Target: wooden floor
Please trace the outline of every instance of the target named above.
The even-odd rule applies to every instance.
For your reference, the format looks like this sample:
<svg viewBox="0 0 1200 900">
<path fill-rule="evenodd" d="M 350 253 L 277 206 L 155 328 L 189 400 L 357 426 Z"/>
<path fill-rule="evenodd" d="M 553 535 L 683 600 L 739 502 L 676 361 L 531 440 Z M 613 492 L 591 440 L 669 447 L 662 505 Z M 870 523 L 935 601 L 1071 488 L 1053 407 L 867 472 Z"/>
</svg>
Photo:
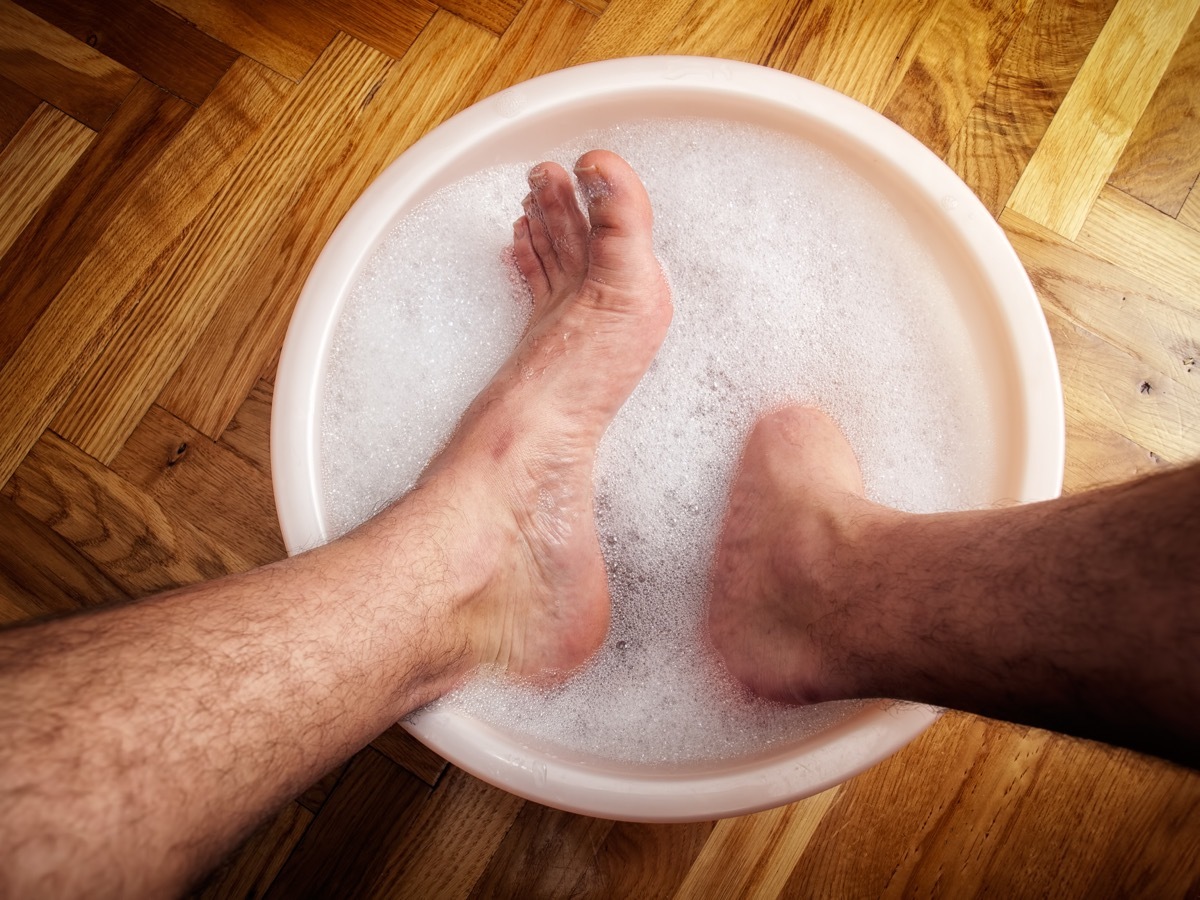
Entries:
<svg viewBox="0 0 1200 900">
<path fill-rule="evenodd" d="M 610 56 L 680 52 L 754 61 L 814 79 L 860 99 L 915 134 L 962 176 L 1004 226 L 1039 291 L 1060 357 L 1068 420 L 1068 491 L 1200 457 L 1200 0 L 438 0 L 0 0 L 0 623 L 140 595 L 281 558 L 269 477 L 268 428 L 275 360 L 298 290 L 330 230 L 372 177 L 421 134 L 476 100 L 538 73 Z M 952 714 L 896 757 L 842 786 L 782 809 L 713 824 L 646 826 L 580 818 L 524 802 L 453 769 L 395 728 L 285 808 L 204 890 L 211 897 L 636 897 L 1117 896 L 1200 897 L 1200 776 L 1136 755 Z"/>
</svg>

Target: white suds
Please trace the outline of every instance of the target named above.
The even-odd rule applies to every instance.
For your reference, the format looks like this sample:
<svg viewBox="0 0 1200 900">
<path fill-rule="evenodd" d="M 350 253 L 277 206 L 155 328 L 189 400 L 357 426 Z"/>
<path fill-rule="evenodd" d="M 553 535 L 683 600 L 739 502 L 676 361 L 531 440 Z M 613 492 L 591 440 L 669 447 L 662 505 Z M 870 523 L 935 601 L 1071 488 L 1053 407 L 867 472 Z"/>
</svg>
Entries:
<svg viewBox="0 0 1200 900">
<path fill-rule="evenodd" d="M 870 497 L 907 510 L 930 511 L 981 505 L 995 463 L 985 382 L 972 364 L 967 329 L 932 257 L 913 237 L 904 218 L 871 184 L 820 148 L 775 132 L 701 120 L 655 121 L 592 133 L 548 156 L 568 168 L 587 148 L 604 147 L 623 155 L 645 181 L 655 212 L 655 245 L 674 290 L 675 318 L 660 354 L 603 439 L 596 467 L 597 518 L 615 606 L 611 633 L 595 661 L 561 688 L 540 692 L 484 675 L 442 701 L 503 728 L 587 754 L 621 760 L 676 763 L 740 756 L 826 728 L 854 707 L 843 703 L 792 709 L 747 699 L 708 655 L 702 636 L 706 579 L 732 474 L 748 430 L 760 412 L 792 401 L 820 406 L 840 424 L 858 455 Z M 367 265 L 337 326 L 324 399 L 322 446 L 324 500 L 333 533 L 343 533 L 409 488 L 468 405 L 515 346 L 529 312 L 522 285 L 514 283 L 508 250 L 529 164 L 490 169 L 442 191 L 403 219 Z"/>
</svg>

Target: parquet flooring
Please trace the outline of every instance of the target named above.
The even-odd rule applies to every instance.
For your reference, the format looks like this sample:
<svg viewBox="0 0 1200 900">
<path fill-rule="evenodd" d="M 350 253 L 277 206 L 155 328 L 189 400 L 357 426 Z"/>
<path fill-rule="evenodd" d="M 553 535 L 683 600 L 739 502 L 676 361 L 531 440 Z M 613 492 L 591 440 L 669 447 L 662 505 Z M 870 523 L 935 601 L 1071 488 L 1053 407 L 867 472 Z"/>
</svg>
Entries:
<svg viewBox="0 0 1200 900">
<path fill-rule="evenodd" d="M 959 172 L 1005 228 L 1038 289 L 1057 348 L 1068 410 L 1067 491 L 1200 458 L 1200 0 L 304 0 L 0 0 L 0 623 L 123 599 L 261 564 L 284 554 L 271 499 L 268 429 L 274 364 L 297 293 L 325 239 L 361 190 L 407 145 L 470 102 L 544 71 L 612 56 L 665 53 L 713 55 L 774 66 L 847 92 L 910 130 Z M 396 727 L 288 805 L 199 890 L 204 897 L 601 897 L 1200 896 L 1200 775 L 1129 753 L 951 713 L 905 751 L 842 786 L 787 807 L 721 823 L 657 826 L 590 820 L 530 804 L 453 769 Z"/>
</svg>

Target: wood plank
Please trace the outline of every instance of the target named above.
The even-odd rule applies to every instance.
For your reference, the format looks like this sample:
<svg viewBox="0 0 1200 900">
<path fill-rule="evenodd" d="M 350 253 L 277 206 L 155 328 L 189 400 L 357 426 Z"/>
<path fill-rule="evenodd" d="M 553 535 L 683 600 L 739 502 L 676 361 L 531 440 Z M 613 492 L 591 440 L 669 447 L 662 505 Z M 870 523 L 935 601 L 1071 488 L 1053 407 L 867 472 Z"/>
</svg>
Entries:
<svg viewBox="0 0 1200 900">
<path fill-rule="evenodd" d="M 309 0 L 306 4 L 340 30 L 381 52 L 397 58 L 402 57 L 433 16 L 439 7 L 431 0 L 389 0 L 385 3 L 368 0 Z"/>
<path fill-rule="evenodd" d="M 330 233 L 359 194 L 390 161 L 423 134 L 465 104 L 476 73 L 485 65 L 497 40 L 490 34 L 448 13 L 438 13 L 403 59 L 387 68 L 383 77 L 366 84 L 370 102 L 346 106 L 358 117 L 327 135 L 321 151 L 298 161 L 282 197 L 272 196 L 261 187 L 281 177 L 270 155 L 258 156 L 246 166 L 268 167 L 261 175 L 251 170 L 245 183 L 258 206 L 245 210 L 239 195 L 205 251 L 210 261 L 197 266 L 196 277 L 207 280 L 200 291 L 218 294 L 221 304 L 166 387 L 157 402 L 207 435 L 219 437 L 262 371 L 278 351 L 301 286 Z M 180 281 L 180 291 L 197 291 L 197 281 Z"/>
<path fill-rule="evenodd" d="M 944 156 L 986 87 L 1014 33 L 1024 20 L 1032 0 L 1017 0 L 1011 3 L 995 3 L 990 0 L 948 0 L 941 8 L 931 29 L 917 47 L 916 54 L 883 111 L 886 116 L 918 138 L 939 156 Z"/>
<path fill-rule="evenodd" d="M 3 488 L 3 495 L 71 543 L 125 593 L 137 597 L 251 568 L 238 550 L 210 538 L 53 433 L 44 434 Z"/>
<path fill-rule="evenodd" d="M 560 897 L 590 895 L 579 882 L 589 871 L 589 863 L 613 826 L 613 821 L 575 815 L 527 801 L 499 846 L 491 856 L 488 866 L 473 887 L 470 896 L 484 900 L 499 897 Z"/>
<path fill-rule="evenodd" d="M 1200 841 L 1196 840 L 1196 813 L 1200 806 L 1200 780 L 1194 772 L 1115 748 L 1054 736 L 1041 753 L 1043 777 L 1033 780 L 1005 830 L 996 835 L 996 851 L 981 861 L 974 883 L 997 896 L 1026 896 L 1037 893 L 1055 893 L 1062 896 L 1165 897 L 1194 896 L 1198 885 L 1196 873 L 1200 863 Z M 953 848 L 945 846 L 943 865 L 962 865 L 952 854 Z M 947 894 L 967 895 L 972 891 L 956 891 L 951 883 Z M 1080 841 L 1081 825 L 1089 839 Z"/>
<path fill-rule="evenodd" d="M 69 612 L 87 607 L 126 600 L 128 595 L 68 542 L 45 524 L 23 510 L 6 496 L 0 496 L 0 598 L 0 626 L 43 616 Z"/>
<path fill-rule="evenodd" d="M 157 267 L 157 275 L 137 282 L 125 303 L 137 312 L 123 318 L 74 388 L 66 404 L 52 420 L 54 430 L 102 462 L 110 463 L 164 386 L 185 352 L 210 317 L 216 300 L 189 302 L 196 298 L 177 289 L 178 279 L 187 271 L 195 241 L 205 234 L 214 206 L 209 207 L 210 218 L 190 230 L 168 249 L 168 258 Z M 278 116 L 284 115 L 278 77 L 252 61 L 244 59 L 234 66 L 197 117 L 208 133 L 221 135 L 222 171 L 227 174 L 243 157 L 254 156 L 256 143 Z"/>
<path fill-rule="evenodd" d="M 981 795 L 975 802 L 989 812 L 989 819 L 1003 802 L 1003 787 L 1021 783 L 1021 773 L 1029 768 L 1013 771 L 1010 761 L 1021 752 L 1020 734 L 965 714 L 949 713 L 906 748 L 846 784 L 840 800 L 829 809 L 791 873 L 781 896 L 806 896 L 820 891 L 819 885 L 828 885 L 831 893 L 842 896 L 899 897 L 922 857 L 946 835 L 953 837 L 960 798 Z M 998 783 L 980 784 L 989 775 L 991 759 L 1000 759 L 1000 771 L 1006 776 Z M 851 832 L 856 836 L 851 853 L 840 836 Z M 970 828 L 972 820 L 966 817 L 962 826 Z"/>
<path fill-rule="evenodd" d="M 1193 186 L 1188 198 L 1177 217 L 1177 222 L 1200 232 L 1200 179 L 1198 179 L 1197 184 Z"/>
<path fill-rule="evenodd" d="M 595 20 L 594 16 L 568 0 L 526 0 L 525 4 L 492 53 L 490 69 L 482 70 L 484 75 L 469 102 L 474 102 L 525 80 L 565 66 L 581 43 Z"/>
<path fill-rule="evenodd" d="M 807 799 L 758 813 L 719 821 L 677 892 L 676 898 L 738 897 L 749 898 L 773 898 L 778 896 L 821 821 L 840 795 L 843 787 L 839 785 Z"/>
<path fill-rule="evenodd" d="M 193 108 L 141 80 L 78 164 L 59 185 L 32 222 L 0 260 L 0 284 L 5 285 L 5 302 L 0 305 L 0 365 L 9 360 L 32 327 L 91 251 L 119 211 L 128 206 L 148 168 L 188 120 Z"/>
<path fill-rule="evenodd" d="M 212 37 L 292 80 L 299 80 L 333 39 L 338 29 L 306 3 L 289 0 L 256 0 L 251 4 L 230 0 L 156 0 L 163 6 L 171 10 Z"/>
<path fill-rule="evenodd" d="M 653 54 L 657 52 L 672 52 L 662 49 L 686 11 L 692 6 L 694 0 L 666 0 L 648 5 L 642 0 L 611 0 L 597 22 L 592 27 L 570 60 L 571 66 L 606 59 Z"/>
<path fill-rule="evenodd" d="M 1172 216 L 1178 215 L 1200 173 L 1200 97 L 1196 88 L 1200 81 L 1200 15 L 1198 15 L 1179 46 L 1144 113 L 1141 117 L 1109 182 L 1115 187 Z"/>
<path fill-rule="evenodd" d="M 345 773 L 349 763 L 344 761 L 311 785 L 295 800 L 314 814 L 318 813 Z"/>
<path fill-rule="evenodd" d="M 1187 771 L 1105 746 L 952 712 L 905 750 L 853 780 L 839 803 L 824 820 L 789 880 L 784 896 L 807 896 L 817 893 L 850 896 L 1025 896 L 1046 895 L 1181 896 L 1178 875 L 1194 871 L 1195 863 L 1170 866 L 1146 878 L 1145 845 L 1157 838 L 1175 842 L 1183 852 L 1167 853 L 1177 860 L 1191 853 L 1194 842 L 1179 834 L 1179 815 L 1196 804 L 1197 779 Z M 1139 795 L 1148 790 L 1153 793 L 1175 789 L 1181 792 L 1178 802 L 1164 803 L 1172 818 L 1149 827 L 1156 834 L 1147 840 L 1137 833 Z M 1138 883 L 1153 884 L 1174 889 L 1141 891 Z M 854 852 L 846 853 L 845 834 L 854 834 Z M 1105 880 L 1095 878 L 1098 868 L 1106 868 Z"/>
<path fill-rule="evenodd" d="M 273 386 L 270 382 L 260 379 L 243 402 L 229 425 L 222 433 L 220 443 L 230 449 L 267 476 L 271 476 L 270 432 Z"/>
<path fill-rule="evenodd" d="M 1147 364 L 1180 379 L 1187 374 L 1188 360 L 1200 358 L 1200 308 L 1193 301 L 1168 294 L 1161 287 L 1135 275 L 1129 268 L 1112 264 L 1016 214 L 1006 211 L 1000 221 L 1031 278 L 1043 305 Z"/>
<path fill-rule="evenodd" d="M 946 153 L 946 161 L 977 194 L 993 215 L 999 215 L 1068 91 L 1115 4 L 1115 0 L 1034 0 L 1023 22 L 1014 35 L 984 93 Z"/>
<path fill-rule="evenodd" d="M 525 803 L 520 798 L 487 784 L 454 767 L 449 767 L 437 788 L 415 816 L 389 839 L 384 860 L 371 887 L 363 896 L 383 898 L 406 897 L 466 897 L 479 878 Z"/>
<path fill-rule="evenodd" d="M 432 787 L 436 787 L 448 764 L 445 760 L 410 734 L 400 724 L 395 724 L 371 742 L 371 746 L 408 771 Z"/>
<path fill-rule="evenodd" d="M 221 106 L 206 104 L 144 171 L 113 216 L 106 230 L 92 242 L 87 255 L 0 372 L 0 396 L 21 397 L 22 402 L 9 404 L 0 411 L 0 482 L 5 481 L 22 457 L 67 400 L 78 382 L 102 353 L 108 339 L 119 328 L 135 305 L 142 285 L 153 279 L 182 233 L 226 179 L 247 149 L 253 130 L 247 121 L 233 126 Z M 244 66 L 257 70 L 257 75 L 241 83 L 253 93 L 242 101 L 249 110 L 257 107 L 263 97 L 277 97 L 281 87 L 278 77 L 245 60 Z M 228 77 L 238 80 L 243 61 L 239 61 Z"/>
<path fill-rule="evenodd" d="M 946 0 L 857 0 L 851 3 L 840 0 L 818 0 L 805 6 L 766 58 L 765 64 L 806 77 L 846 94 L 877 110 L 882 110 L 914 60 L 917 50 L 936 20 Z"/>
<path fill-rule="evenodd" d="M 1097 487 L 1116 484 L 1142 477 L 1163 469 L 1168 465 L 1162 458 L 1104 424 L 1087 418 L 1073 409 L 1066 409 L 1066 453 L 1063 494 L 1071 494 Z"/>
<path fill-rule="evenodd" d="M 271 476 L 155 405 L 149 411 L 110 466 L 114 472 L 218 542 L 235 540 L 243 556 L 254 565 L 264 565 L 287 557 L 276 515 Z"/>
<path fill-rule="evenodd" d="M 36 95 L 0 76 L 0 148 L 4 147 L 21 128 L 42 102 Z"/>
<path fill-rule="evenodd" d="M 264 896 L 269 886 L 312 822 L 314 814 L 300 804 L 292 802 L 253 835 L 215 872 L 206 879 L 203 887 L 191 895 L 198 900 L 255 900 Z"/>
<path fill-rule="evenodd" d="M 438 6 L 497 35 L 505 32 L 523 5 L 521 0 L 440 0 Z"/>
<path fill-rule="evenodd" d="M 662 825 L 622 822 L 616 822 L 596 854 L 592 869 L 581 878 L 578 893 L 587 896 L 614 897 L 636 897 L 645 900 L 665 900 L 673 896 L 702 850 L 714 827 L 714 822 Z"/>
<path fill-rule="evenodd" d="M 1046 315 L 1058 357 L 1066 407 L 1081 420 L 1106 426 L 1169 462 L 1182 463 L 1200 457 L 1200 420 L 1195 413 L 1200 407 L 1200 386 L 1187 375 L 1175 378 L 1076 325 L 1052 310 L 1047 308 Z"/>
<path fill-rule="evenodd" d="M 1196 286 L 1200 283 L 1200 234 L 1150 206 L 1111 187 L 1105 187 L 1077 238 L 1080 246 L 1100 257 L 1125 268 L 1170 294 L 1180 298 L 1187 298 L 1191 308 L 1195 309 Z"/>
<path fill-rule="evenodd" d="M 6 187 L 0 194 L 0 257 L 8 250 L 39 209 L 93 141 L 95 132 L 51 106 L 43 103 L 0 153 L 0 184 Z"/>
<path fill-rule="evenodd" d="M 365 896 L 385 860 L 384 849 L 406 829 L 428 798 L 429 788 L 422 782 L 375 751 L 368 748 L 356 755 L 297 848 L 270 886 L 265 896 L 285 899 Z"/>
<path fill-rule="evenodd" d="M 782 0 L 751 0 L 731 6 L 721 0 L 698 0 L 685 8 L 671 31 L 656 52 L 668 54 L 713 56 L 767 65 L 781 37 L 793 31 L 796 19 L 804 16 L 809 5 L 798 5 Z M 669 5 L 673 14 L 675 6 Z"/>
<path fill-rule="evenodd" d="M 600 16 L 606 10 L 609 0 L 571 0 L 576 4 L 588 12 L 596 16 Z"/>
<path fill-rule="evenodd" d="M 1111 174 L 1200 4 L 1200 0 L 1120 0 L 1097 40 L 1072 87 L 1021 176 L 1008 205 L 1025 216 L 1069 238 L 1074 238 Z"/>
<path fill-rule="evenodd" d="M 101 129 L 129 93 L 138 79 L 136 74 L 9 0 L 0 0 L 0 74 L 95 130 Z"/>
<path fill-rule="evenodd" d="M 169 92 L 196 106 L 205 100 L 237 58 L 236 52 L 150 0 L 124 0 L 116 4 L 102 0 L 17 0 L 21 6 L 75 38 Z"/>
</svg>

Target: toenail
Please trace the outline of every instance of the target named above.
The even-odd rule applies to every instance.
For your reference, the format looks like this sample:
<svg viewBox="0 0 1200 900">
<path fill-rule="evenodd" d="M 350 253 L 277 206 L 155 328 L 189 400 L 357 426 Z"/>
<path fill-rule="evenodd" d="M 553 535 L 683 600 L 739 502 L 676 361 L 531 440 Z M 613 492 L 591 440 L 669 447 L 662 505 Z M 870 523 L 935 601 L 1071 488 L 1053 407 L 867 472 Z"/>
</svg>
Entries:
<svg viewBox="0 0 1200 900">
<path fill-rule="evenodd" d="M 533 190 L 539 190 L 546 185 L 549 179 L 548 174 L 543 166 L 537 165 L 532 168 L 529 172 L 527 178 L 529 184 Z"/>
<path fill-rule="evenodd" d="M 598 167 L 594 166 L 577 166 L 573 169 L 580 184 L 586 199 L 590 203 L 609 196 L 611 192 L 610 186 L 600 173 Z"/>
</svg>

